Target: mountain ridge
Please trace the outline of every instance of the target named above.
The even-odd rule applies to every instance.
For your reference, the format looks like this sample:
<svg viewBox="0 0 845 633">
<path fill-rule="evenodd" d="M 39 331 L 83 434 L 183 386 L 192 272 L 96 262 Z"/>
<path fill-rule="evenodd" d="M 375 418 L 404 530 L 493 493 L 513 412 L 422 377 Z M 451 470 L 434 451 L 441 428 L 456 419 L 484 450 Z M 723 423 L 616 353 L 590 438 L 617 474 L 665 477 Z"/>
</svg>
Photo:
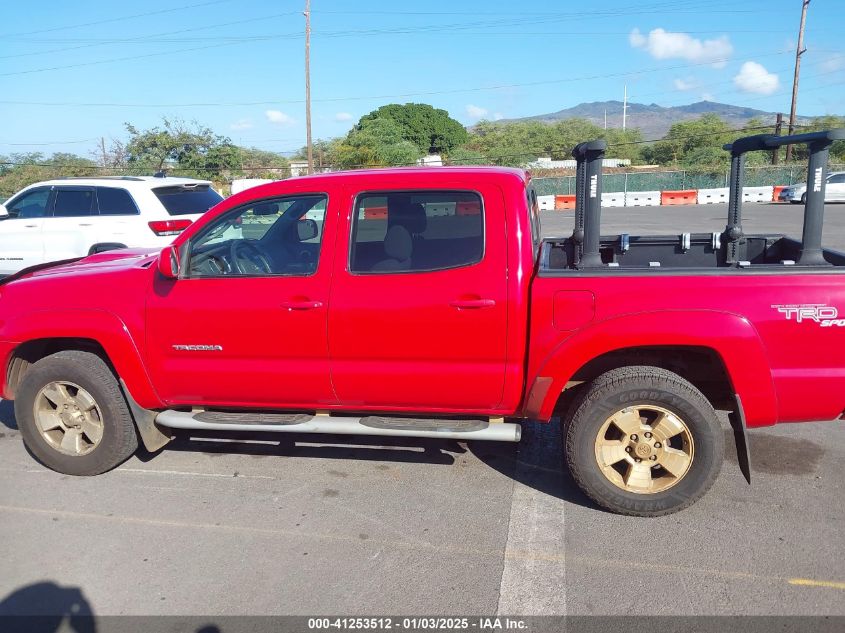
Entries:
<svg viewBox="0 0 845 633">
<path fill-rule="evenodd" d="M 693 103 L 679 106 L 661 106 L 655 103 L 647 104 L 628 102 L 626 127 L 631 128 L 639 128 L 646 139 L 661 138 L 667 133 L 672 124 L 698 118 L 704 114 L 715 113 L 735 128 L 744 127 L 752 118 L 759 117 L 767 124 L 775 124 L 777 113 L 746 107 L 704 100 Z M 544 123 L 552 123 L 573 118 L 583 118 L 600 127 L 604 126 L 606 112 L 608 128 L 622 128 L 623 102 L 614 100 L 583 103 L 550 113 L 510 119 L 501 119 L 504 122 L 540 121 Z M 805 117 L 797 117 L 796 122 L 802 124 L 810 120 Z M 788 116 L 784 115 L 785 123 Z"/>
</svg>

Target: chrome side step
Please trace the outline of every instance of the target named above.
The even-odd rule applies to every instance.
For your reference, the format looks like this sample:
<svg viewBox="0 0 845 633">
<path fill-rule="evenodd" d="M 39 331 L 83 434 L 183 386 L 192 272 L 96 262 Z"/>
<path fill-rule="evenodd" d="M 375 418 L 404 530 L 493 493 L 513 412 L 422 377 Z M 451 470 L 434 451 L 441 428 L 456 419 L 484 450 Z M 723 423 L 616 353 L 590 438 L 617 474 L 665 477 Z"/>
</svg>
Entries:
<svg viewBox="0 0 845 633">
<path fill-rule="evenodd" d="M 380 416 L 348 417 L 314 416 L 306 414 L 238 413 L 204 411 L 190 412 L 167 410 L 158 414 L 155 420 L 156 425 L 178 429 L 228 431 L 255 431 L 358 435 L 418 437 L 464 440 L 482 440 L 518 442 L 521 436 L 521 425 L 512 423 L 489 423 L 484 419 L 462 420 L 399 418 Z"/>
</svg>

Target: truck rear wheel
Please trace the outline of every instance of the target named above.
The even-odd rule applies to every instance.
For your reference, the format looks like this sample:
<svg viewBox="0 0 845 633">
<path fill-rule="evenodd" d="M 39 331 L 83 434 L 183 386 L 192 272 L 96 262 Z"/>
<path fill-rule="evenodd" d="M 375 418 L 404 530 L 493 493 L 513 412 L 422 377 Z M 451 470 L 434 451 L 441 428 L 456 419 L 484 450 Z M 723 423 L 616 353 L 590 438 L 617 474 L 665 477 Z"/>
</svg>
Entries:
<svg viewBox="0 0 845 633">
<path fill-rule="evenodd" d="M 564 432 L 564 455 L 573 478 L 584 493 L 603 508 L 617 513 L 638 516 L 659 516 L 673 513 L 689 506 L 706 493 L 719 474 L 724 454 L 724 437 L 713 407 L 697 388 L 676 374 L 657 367 L 633 366 L 613 370 L 598 377 L 576 398 L 570 409 Z"/>
<path fill-rule="evenodd" d="M 104 361 L 94 354 L 80 351 L 62 351 L 39 360 L 25 374 L 16 391 L 15 404 L 15 416 L 25 444 L 32 454 L 48 468 L 68 475 L 95 475 L 114 468 L 134 453 L 137 448 L 137 435 L 128 407 L 115 377 Z"/>
</svg>

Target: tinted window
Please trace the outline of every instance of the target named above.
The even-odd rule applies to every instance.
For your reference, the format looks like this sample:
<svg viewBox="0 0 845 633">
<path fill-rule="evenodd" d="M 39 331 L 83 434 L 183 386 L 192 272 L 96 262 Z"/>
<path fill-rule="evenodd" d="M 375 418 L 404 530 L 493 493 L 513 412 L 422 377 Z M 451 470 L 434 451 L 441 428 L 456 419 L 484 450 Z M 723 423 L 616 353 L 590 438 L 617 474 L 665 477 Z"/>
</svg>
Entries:
<svg viewBox="0 0 845 633">
<path fill-rule="evenodd" d="M 161 187 L 152 190 L 170 215 L 201 214 L 224 199 L 208 185 L 200 185 L 198 186 L 183 186 Z"/>
<path fill-rule="evenodd" d="M 73 189 L 57 188 L 53 211 L 53 217 L 69 217 L 88 216 L 95 213 L 93 204 L 94 198 L 94 189 Z"/>
<path fill-rule="evenodd" d="M 226 214 L 211 224 L 190 243 L 189 277 L 289 275 L 308 275 L 316 272 L 320 251 L 323 226 L 328 198 L 323 195 L 305 195 L 255 201 Z"/>
<path fill-rule="evenodd" d="M 46 209 L 50 194 L 50 188 L 41 188 L 26 193 L 10 202 L 7 207 L 7 210 L 10 218 L 38 218 L 46 216 Z"/>
<path fill-rule="evenodd" d="M 540 245 L 542 240 L 542 235 L 539 204 L 534 188 L 531 185 L 527 190 L 527 200 L 528 208 L 535 258 L 539 252 Z"/>
<path fill-rule="evenodd" d="M 396 192 L 367 194 L 359 197 L 354 216 L 349 271 L 359 273 L 417 272 L 440 270 L 473 264 L 482 260 L 484 246 L 484 230 L 482 199 L 476 193 L 447 191 L 439 192 Z"/>
<path fill-rule="evenodd" d="M 131 215 L 138 214 L 139 212 L 131 196 L 127 190 L 118 188 L 102 187 L 96 188 L 99 211 L 100 215 Z"/>
<path fill-rule="evenodd" d="M 837 175 L 830 176 L 828 180 L 828 183 L 845 183 L 845 174 L 835 174 Z"/>
</svg>

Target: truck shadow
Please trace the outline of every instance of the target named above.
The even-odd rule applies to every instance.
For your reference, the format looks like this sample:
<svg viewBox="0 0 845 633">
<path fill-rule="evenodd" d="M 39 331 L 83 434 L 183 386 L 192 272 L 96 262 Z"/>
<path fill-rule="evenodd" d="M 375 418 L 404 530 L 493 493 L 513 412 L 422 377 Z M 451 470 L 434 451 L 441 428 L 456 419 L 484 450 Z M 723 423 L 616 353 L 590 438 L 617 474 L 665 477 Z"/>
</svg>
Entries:
<svg viewBox="0 0 845 633">
<path fill-rule="evenodd" d="M 201 453 L 212 456 L 234 455 L 246 455 L 257 459 L 289 457 L 406 463 L 422 463 L 438 465 L 451 465 L 455 463 L 455 455 L 465 454 L 467 450 L 459 443 L 453 440 L 335 435 L 281 434 L 281 436 L 264 433 L 234 432 L 221 433 L 192 431 L 179 433 L 163 450 L 168 451 Z M 140 449 L 136 456 L 143 462 L 154 460 L 157 454 Z"/>
<path fill-rule="evenodd" d="M 553 418 L 548 424 L 531 421 L 522 421 L 522 438 L 514 450 L 509 454 L 494 450 L 491 442 L 474 442 L 468 444 L 469 450 L 483 462 L 492 468 L 510 477 L 521 484 L 567 502 L 604 512 L 579 490 L 564 464 L 561 453 L 561 431 L 559 418 Z"/>
</svg>

